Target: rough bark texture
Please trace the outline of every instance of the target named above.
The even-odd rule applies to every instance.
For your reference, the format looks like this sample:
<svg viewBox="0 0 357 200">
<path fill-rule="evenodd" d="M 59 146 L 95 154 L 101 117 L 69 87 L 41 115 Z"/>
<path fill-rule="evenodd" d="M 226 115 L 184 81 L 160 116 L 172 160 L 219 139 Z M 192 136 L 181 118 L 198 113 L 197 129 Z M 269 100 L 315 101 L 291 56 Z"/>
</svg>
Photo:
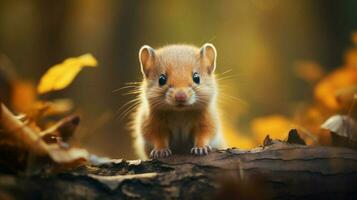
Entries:
<svg viewBox="0 0 357 200">
<path fill-rule="evenodd" d="M 231 149 L 213 152 L 206 156 L 198 157 L 187 155 L 174 155 L 166 159 L 142 161 L 136 161 L 114 160 L 96 165 L 85 165 L 70 171 L 47 175 L 43 172 L 29 176 L 21 176 L 3 172 L 0 176 L 0 197 L 13 197 L 23 199 L 161 199 L 268 199 L 314 199 L 318 198 L 337 199 L 357 199 L 357 151 L 345 148 L 329 147 L 312 147 L 281 142 L 276 142 L 271 145 L 244 152 L 236 149 Z"/>
</svg>

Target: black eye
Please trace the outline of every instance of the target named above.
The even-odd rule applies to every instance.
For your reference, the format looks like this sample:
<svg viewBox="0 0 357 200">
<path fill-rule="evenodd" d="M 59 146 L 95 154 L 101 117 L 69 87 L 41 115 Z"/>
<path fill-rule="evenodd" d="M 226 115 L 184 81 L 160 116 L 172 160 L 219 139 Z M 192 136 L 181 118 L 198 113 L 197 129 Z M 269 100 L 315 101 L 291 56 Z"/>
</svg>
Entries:
<svg viewBox="0 0 357 200">
<path fill-rule="evenodd" d="M 167 78 L 165 74 L 161 74 L 159 78 L 159 85 L 162 86 L 166 84 L 167 80 Z"/>
<path fill-rule="evenodd" d="M 197 84 L 201 83 L 200 82 L 200 78 L 198 73 L 196 71 L 193 75 L 193 81 Z"/>
</svg>

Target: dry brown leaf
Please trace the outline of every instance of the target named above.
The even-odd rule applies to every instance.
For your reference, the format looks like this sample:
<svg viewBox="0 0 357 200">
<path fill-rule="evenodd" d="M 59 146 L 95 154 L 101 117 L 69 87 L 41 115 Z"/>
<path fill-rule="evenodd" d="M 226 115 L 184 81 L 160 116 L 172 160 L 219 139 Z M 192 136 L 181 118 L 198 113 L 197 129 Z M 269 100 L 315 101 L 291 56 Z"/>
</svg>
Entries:
<svg viewBox="0 0 357 200">
<path fill-rule="evenodd" d="M 81 161 L 87 161 L 89 157 L 89 154 L 87 150 L 79 148 L 73 148 L 65 149 L 61 148 L 56 144 L 51 144 L 53 145 L 48 145 L 47 150 L 48 154 L 52 160 L 59 164 L 64 163 L 68 164 L 69 163 Z"/>
<path fill-rule="evenodd" d="M 18 141 L 23 143 L 30 151 L 36 155 L 42 156 L 47 155 L 55 162 L 59 164 L 66 164 L 66 165 L 79 162 L 87 161 L 89 157 L 89 154 L 86 150 L 77 148 L 71 148 L 65 149 L 57 144 L 53 144 L 49 145 L 44 142 L 38 133 L 33 130 L 20 120 L 7 109 L 7 107 L 2 104 L 1 107 L 1 115 L 0 121 L 1 125 L 5 132 L 9 134 L 15 138 Z"/>
<path fill-rule="evenodd" d="M 68 58 L 63 62 L 59 64 L 53 66 L 43 75 L 37 88 L 38 93 L 41 94 L 56 90 L 60 90 L 66 87 L 73 81 L 76 76 L 81 70 L 84 67 L 97 67 L 97 60 L 90 54 L 85 54 L 78 57 Z"/>
<path fill-rule="evenodd" d="M 46 145 L 37 134 L 32 129 L 22 122 L 15 117 L 17 116 L 13 115 L 2 103 L 1 108 L 1 117 L 0 119 L 1 125 L 4 130 L 4 132 L 11 134 L 17 141 L 21 142 L 26 146 L 32 151 L 40 155 L 46 154 Z"/>
<path fill-rule="evenodd" d="M 344 147 L 357 149 L 357 122 L 348 116 L 344 115 L 335 115 L 331 117 L 325 122 L 325 123 L 321 125 L 321 129 L 319 133 L 319 143 L 322 145 L 327 145 L 340 146 Z"/>
<path fill-rule="evenodd" d="M 77 127 L 80 121 L 80 117 L 77 115 L 71 115 L 73 116 L 69 116 L 62 119 L 53 125 L 49 128 L 41 132 L 40 133 L 41 138 L 42 137 L 49 134 L 52 135 L 60 137 L 63 141 L 67 142 L 74 134 Z"/>
</svg>

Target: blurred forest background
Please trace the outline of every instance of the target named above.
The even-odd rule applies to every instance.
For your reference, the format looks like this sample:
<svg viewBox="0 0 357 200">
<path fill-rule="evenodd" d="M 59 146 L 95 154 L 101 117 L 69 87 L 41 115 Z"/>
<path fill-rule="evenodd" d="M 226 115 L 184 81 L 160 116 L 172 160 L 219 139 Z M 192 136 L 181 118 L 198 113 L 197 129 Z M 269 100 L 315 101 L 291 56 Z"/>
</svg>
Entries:
<svg viewBox="0 0 357 200">
<path fill-rule="evenodd" d="M 351 0 L 335 1 L 331 0 L 290 0 L 186 1 L 88 0 L 65 0 L 57 1 L 35 0 L 0 0 L 0 67 L 15 70 L 17 79 L 27 81 L 35 85 L 48 68 L 69 57 L 81 55 L 88 52 L 93 54 L 99 62 L 98 68 L 83 71 L 70 86 L 64 90 L 40 96 L 42 99 L 55 98 L 69 98 L 73 101 L 76 113 L 80 113 L 82 121 L 76 142 L 97 154 L 114 157 L 135 158 L 130 134 L 127 128 L 128 118 L 118 118 L 116 114 L 119 108 L 134 96 L 121 95 L 127 91 L 115 93 L 111 91 L 124 86 L 128 82 L 141 81 L 138 57 L 138 49 L 145 44 L 155 47 L 175 43 L 187 43 L 199 46 L 207 42 L 214 43 L 218 52 L 218 73 L 228 72 L 229 78 L 223 81 L 225 91 L 243 101 L 226 100 L 222 107 L 223 112 L 234 130 L 239 130 L 240 134 L 251 134 L 251 121 L 257 118 L 276 114 L 289 116 L 298 109 L 300 102 L 312 101 L 314 97 L 312 83 L 303 79 L 297 68 L 300 64 L 318 66 L 313 68 L 322 74 L 329 72 L 343 64 L 343 54 L 351 45 L 351 35 L 357 28 L 357 1 Z M 1 82 L 2 101 L 11 105 L 6 97 L 6 84 Z"/>
</svg>

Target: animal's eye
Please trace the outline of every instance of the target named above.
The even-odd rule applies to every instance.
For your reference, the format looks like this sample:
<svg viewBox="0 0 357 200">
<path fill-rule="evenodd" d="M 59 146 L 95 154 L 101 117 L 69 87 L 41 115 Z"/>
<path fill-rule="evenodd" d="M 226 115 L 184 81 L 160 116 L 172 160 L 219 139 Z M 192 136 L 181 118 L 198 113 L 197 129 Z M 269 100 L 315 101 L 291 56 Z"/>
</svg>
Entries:
<svg viewBox="0 0 357 200">
<path fill-rule="evenodd" d="M 200 78 L 198 73 L 196 72 L 194 73 L 193 74 L 193 81 L 197 84 L 201 83 L 200 82 Z"/>
<path fill-rule="evenodd" d="M 167 78 L 165 74 L 161 74 L 159 78 L 159 85 L 162 86 L 166 84 L 167 80 Z"/>
</svg>

